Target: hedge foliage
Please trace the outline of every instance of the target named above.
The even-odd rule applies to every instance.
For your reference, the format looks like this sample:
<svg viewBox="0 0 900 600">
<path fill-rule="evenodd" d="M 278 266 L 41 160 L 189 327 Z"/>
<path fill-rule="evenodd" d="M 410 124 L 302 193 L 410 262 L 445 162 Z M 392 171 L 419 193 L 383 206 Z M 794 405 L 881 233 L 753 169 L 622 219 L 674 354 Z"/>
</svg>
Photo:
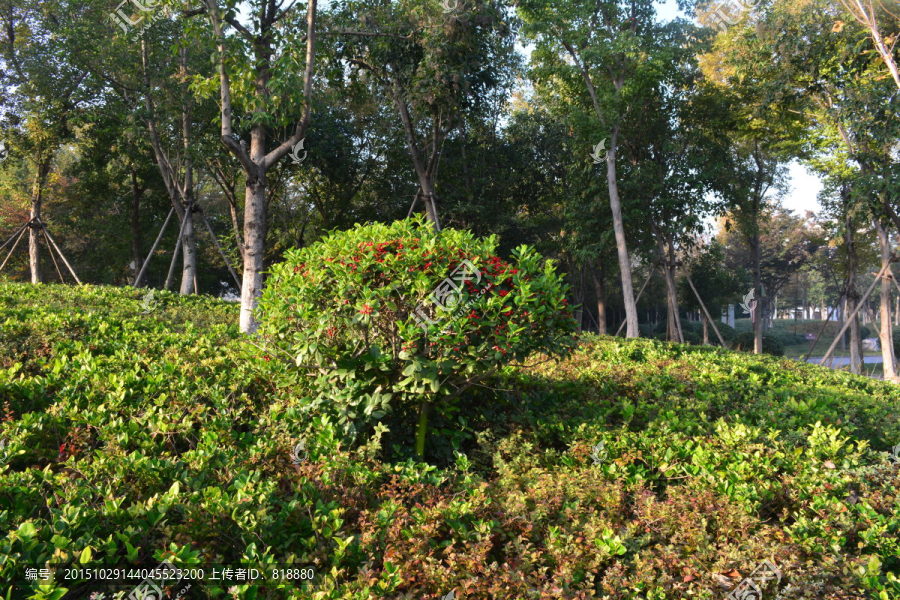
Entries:
<svg viewBox="0 0 900 600">
<path fill-rule="evenodd" d="M 765 558 L 777 564 L 783 578 L 763 590 L 766 599 L 900 598 L 900 466 L 888 454 L 900 440 L 896 386 L 793 361 L 643 340 L 584 339 L 576 353 L 565 360 L 512 368 L 461 397 L 460 417 L 440 426 L 459 430 L 458 452 L 442 464 L 386 460 L 392 453 L 377 438 L 352 448 L 342 443 L 338 428 L 326 419 L 304 423 L 304 395 L 274 383 L 282 366 L 237 333 L 234 305 L 164 294 L 147 304 L 144 291 L 0 284 L 0 494 L 0 596 L 7 598 L 87 598 L 102 587 L 88 581 L 26 582 L 25 568 L 48 566 L 155 566 L 165 557 L 178 566 L 227 562 L 313 564 L 319 576 L 308 586 L 195 585 L 189 598 L 270 598 L 354 600 L 388 598 L 544 599 L 723 599 Z M 301 437 L 306 445 L 302 458 L 292 453 Z M 105 597 L 125 597 L 131 588 L 119 588 Z"/>
</svg>

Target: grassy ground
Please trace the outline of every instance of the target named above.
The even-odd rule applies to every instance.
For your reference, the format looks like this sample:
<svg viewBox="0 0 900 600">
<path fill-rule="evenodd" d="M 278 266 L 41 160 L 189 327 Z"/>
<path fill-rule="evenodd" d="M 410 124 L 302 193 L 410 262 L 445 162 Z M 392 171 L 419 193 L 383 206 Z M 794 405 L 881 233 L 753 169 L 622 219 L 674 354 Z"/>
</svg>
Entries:
<svg viewBox="0 0 900 600">
<path fill-rule="evenodd" d="M 820 357 L 824 355 L 842 327 L 842 323 L 836 322 L 828 322 L 823 329 L 823 321 L 817 320 L 776 320 L 772 328 L 767 331 L 767 335 L 774 335 L 784 342 L 785 357 L 802 358 L 808 355 L 812 357 Z M 753 330 L 750 319 L 738 319 L 735 324 L 735 330 L 739 333 Z M 839 345 L 832 354 L 837 357 L 846 357 L 850 355 L 849 351 Z M 819 335 L 819 339 L 815 342 L 798 339 L 808 334 Z M 867 326 L 870 337 L 877 337 L 876 325 L 871 324 Z M 866 356 L 880 356 L 880 352 L 874 351 L 865 351 Z M 900 332 L 900 327 L 894 330 Z"/>
<path fill-rule="evenodd" d="M 236 307 L 219 301 L 110 288 L 0 285 L 0 597 L 18 598 L 126 597 L 135 584 L 106 585 L 83 576 L 65 580 L 65 567 L 154 567 L 164 558 L 179 566 L 225 563 L 313 565 L 317 574 L 312 583 L 192 583 L 189 598 L 403 599 L 498 598 L 721 599 L 739 586 L 765 559 L 777 566 L 780 576 L 763 583 L 764 598 L 900 599 L 900 467 L 888 454 L 900 441 L 899 390 L 893 385 L 788 360 L 645 340 L 586 339 L 568 360 L 511 367 L 465 398 L 459 410 L 434 414 L 427 464 L 411 459 L 408 442 L 414 423 L 405 415 L 386 415 L 379 435 L 341 439 L 325 417 L 300 417 L 309 400 L 300 384 L 281 385 L 294 363 L 281 364 L 236 331 Z M 53 582 L 26 580 L 28 568 L 55 568 Z"/>
</svg>

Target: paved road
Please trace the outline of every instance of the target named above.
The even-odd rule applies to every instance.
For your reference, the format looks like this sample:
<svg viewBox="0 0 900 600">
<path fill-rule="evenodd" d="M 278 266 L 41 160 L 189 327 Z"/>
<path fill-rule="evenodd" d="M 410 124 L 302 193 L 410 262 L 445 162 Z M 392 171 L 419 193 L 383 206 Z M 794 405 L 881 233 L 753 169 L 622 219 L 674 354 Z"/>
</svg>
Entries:
<svg viewBox="0 0 900 600">
<path fill-rule="evenodd" d="M 833 357 L 826 366 L 830 366 L 837 368 L 849 366 L 850 362 L 850 357 Z M 864 364 L 882 364 L 883 359 L 880 355 L 876 356 L 864 356 Z M 822 357 L 812 357 L 807 360 L 807 362 L 817 364 L 822 360 Z"/>
</svg>

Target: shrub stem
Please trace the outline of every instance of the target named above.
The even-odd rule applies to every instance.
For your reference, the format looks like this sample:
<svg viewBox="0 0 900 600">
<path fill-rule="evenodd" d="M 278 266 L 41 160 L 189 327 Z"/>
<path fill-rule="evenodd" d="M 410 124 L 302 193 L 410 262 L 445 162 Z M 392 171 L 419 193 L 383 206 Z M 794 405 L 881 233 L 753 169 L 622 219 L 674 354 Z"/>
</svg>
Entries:
<svg viewBox="0 0 900 600">
<path fill-rule="evenodd" d="M 419 410 L 420 408 L 419 420 L 416 435 L 416 453 L 419 459 L 424 459 L 424 455 L 430 407 L 430 402 L 427 400 L 423 400 L 420 404 Z"/>
</svg>

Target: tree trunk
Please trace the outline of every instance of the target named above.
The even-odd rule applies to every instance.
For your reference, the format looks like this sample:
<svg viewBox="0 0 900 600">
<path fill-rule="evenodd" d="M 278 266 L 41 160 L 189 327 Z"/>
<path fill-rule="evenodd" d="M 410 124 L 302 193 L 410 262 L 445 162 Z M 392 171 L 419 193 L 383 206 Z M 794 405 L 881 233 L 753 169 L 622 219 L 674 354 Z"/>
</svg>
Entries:
<svg viewBox="0 0 900 600">
<path fill-rule="evenodd" d="M 265 173 L 260 172 L 254 177 L 248 177 L 245 196 L 244 231 L 244 264 L 241 297 L 240 329 L 246 333 L 255 332 L 257 325 L 254 314 L 263 286 L 265 239 L 267 231 L 267 182 Z M 254 127 L 251 136 L 251 159 L 254 163 L 263 160 L 266 135 L 263 127 Z"/>
<path fill-rule="evenodd" d="M 680 319 L 677 297 L 677 290 L 675 280 L 675 263 L 674 248 L 670 240 L 664 241 L 656 230 L 655 235 L 661 260 L 666 287 L 667 311 L 667 336 L 669 340 L 684 344 L 684 339 Z"/>
<path fill-rule="evenodd" d="M 846 303 L 846 315 L 854 315 L 850 322 L 849 334 L 850 366 L 851 372 L 857 374 L 861 373 L 861 360 L 860 353 L 861 341 L 858 315 L 854 314 L 859 297 L 856 288 L 857 262 L 853 220 L 848 206 L 849 198 L 849 189 L 845 186 L 842 192 L 845 203 L 845 245 L 848 255 L 848 289 Z"/>
<path fill-rule="evenodd" d="M 889 381 L 898 381 L 893 345 L 891 309 L 892 283 L 893 275 L 889 268 L 880 283 L 880 342 L 883 360 L 884 380 Z M 889 237 L 887 232 L 880 222 L 876 218 L 875 226 L 879 241 L 881 256 L 881 264 L 882 270 L 891 263 L 891 249 Z"/>
<path fill-rule="evenodd" d="M 623 221 L 621 203 L 617 184 L 616 155 L 620 126 L 617 122 L 612 128 L 610 148 L 606 155 L 608 187 L 619 266 L 626 320 L 626 338 L 639 338 L 638 312 L 633 288 L 631 267 Z M 598 95 L 589 70 L 575 47 L 562 37 L 561 42 L 579 69 L 592 102 L 595 113 L 600 123 L 605 124 L 604 112 L 601 107 Z M 618 95 L 624 86 L 624 77 L 620 74 L 613 77 L 612 82 Z"/>
<path fill-rule="evenodd" d="M 142 230 L 140 222 L 140 206 L 143 189 L 139 186 L 136 170 L 132 167 L 130 170 L 132 197 L 130 221 L 131 233 L 131 246 L 133 273 L 131 280 L 135 281 L 143 266 L 142 243 Z"/>
<path fill-rule="evenodd" d="M 576 308 L 574 317 L 575 319 L 578 331 L 581 332 L 584 330 L 584 298 L 585 294 L 584 275 L 585 268 L 582 264 L 578 269 L 578 278 L 574 287 L 574 292 Z"/>
<path fill-rule="evenodd" d="M 701 315 L 702 325 L 702 345 L 709 345 L 708 322 L 705 316 Z"/>
<path fill-rule="evenodd" d="M 50 158 L 40 158 L 37 163 L 37 171 L 32 191 L 32 197 L 30 215 L 32 222 L 29 228 L 29 264 L 32 284 L 39 284 L 43 282 L 43 277 L 41 269 L 39 243 L 42 226 L 43 228 L 42 213 L 43 193 L 50 166 Z"/>
<path fill-rule="evenodd" d="M 229 211 L 231 223 L 237 249 L 240 255 L 241 261 L 243 263 L 245 251 L 244 250 L 244 243 L 239 220 L 237 203 L 234 197 L 234 191 L 232 188 L 232 193 L 229 200 Z"/>
<path fill-rule="evenodd" d="M 304 73 L 304 109 L 302 117 L 297 123 L 292 136 L 266 154 L 267 135 L 263 125 L 256 125 L 251 129 L 249 154 L 232 129 L 232 108 L 230 80 L 226 66 L 225 37 L 223 26 L 223 17 L 216 3 L 209 3 L 207 11 L 217 42 L 220 91 L 221 141 L 242 165 L 246 178 L 244 221 L 244 263 L 241 297 L 240 328 L 243 333 L 254 333 L 258 326 L 254 314 L 262 291 L 267 223 L 267 171 L 286 155 L 304 139 L 311 117 L 311 104 L 315 58 L 317 0 L 307 0 L 306 31 L 306 63 Z M 264 116 L 272 94 L 270 84 L 273 55 L 273 31 L 278 21 L 288 9 L 282 9 L 280 4 L 273 2 L 264 5 L 258 22 L 259 33 L 255 35 L 244 29 L 237 30 L 254 47 L 254 94 L 256 101 L 255 115 L 260 118 Z"/>
<path fill-rule="evenodd" d="M 853 374 L 860 374 L 862 371 L 861 343 L 859 318 L 856 314 L 851 321 L 849 331 L 850 338 L 849 342 L 850 350 L 850 369 Z M 847 306 L 849 315 L 856 308 L 857 298 L 848 298 Z"/>
<path fill-rule="evenodd" d="M 598 319 L 598 335 L 607 335 L 606 295 L 605 272 L 601 261 L 596 269 L 592 269 L 591 272 L 596 296 Z"/>
<path fill-rule="evenodd" d="M 187 295 L 199 292 L 197 280 L 197 260 L 196 239 L 194 223 L 194 211 L 193 202 L 185 208 L 183 220 L 185 220 L 182 237 L 182 275 L 180 289 L 180 295 Z"/>
<path fill-rule="evenodd" d="M 763 350 L 763 311 L 764 301 L 761 278 L 761 247 L 759 231 L 758 212 L 754 224 L 754 232 L 752 238 L 754 291 L 755 303 L 752 312 L 752 322 L 754 338 L 754 354 L 762 354 Z"/>
<path fill-rule="evenodd" d="M 626 314 L 626 338 L 639 338 L 638 314 L 633 289 L 631 265 L 624 228 L 621 204 L 617 185 L 616 152 L 619 128 L 617 126 L 613 129 L 611 147 L 607 154 L 607 173 L 610 202 L 621 280 L 624 306 Z"/>
<path fill-rule="evenodd" d="M 39 239 L 40 229 L 39 219 L 41 218 L 41 204 L 39 201 L 32 204 L 30 215 L 32 220 L 29 226 L 29 264 L 32 284 L 39 284 L 43 282 L 43 278 L 40 263 Z"/>
<path fill-rule="evenodd" d="M 184 156 L 183 178 L 181 184 L 181 199 L 183 203 L 185 220 L 183 233 L 182 248 L 183 267 L 180 293 L 184 295 L 199 293 L 198 278 L 197 248 L 194 218 L 195 203 L 193 173 L 193 162 L 191 154 L 192 130 L 192 106 L 186 95 L 181 110 L 182 126 L 182 140 Z M 186 80 L 190 77 L 187 68 L 187 47 L 181 46 L 179 56 L 181 76 Z"/>
</svg>

